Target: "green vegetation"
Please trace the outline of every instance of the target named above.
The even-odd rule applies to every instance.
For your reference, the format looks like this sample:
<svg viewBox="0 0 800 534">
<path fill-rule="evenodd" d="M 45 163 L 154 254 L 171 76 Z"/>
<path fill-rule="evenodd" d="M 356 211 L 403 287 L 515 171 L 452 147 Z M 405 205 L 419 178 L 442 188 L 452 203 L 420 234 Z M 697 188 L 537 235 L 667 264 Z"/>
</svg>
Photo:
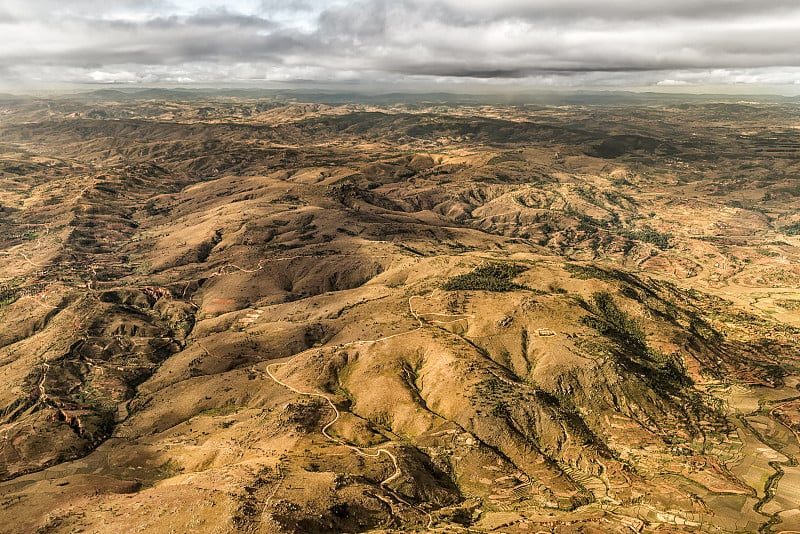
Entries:
<svg viewBox="0 0 800 534">
<path fill-rule="evenodd" d="M 497 155 L 491 158 L 487 163 L 489 165 L 494 165 L 507 162 L 524 162 L 525 160 L 521 152 L 513 151 L 509 151 Z"/>
<path fill-rule="evenodd" d="M 756 249 L 757 253 L 763 256 L 770 257 L 779 257 L 781 256 L 780 252 L 769 249 L 762 247 L 760 247 Z"/>
<path fill-rule="evenodd" d="M 775 304 L 787 310 L 792 311 L 800 311 L 800 300 L 786 299 L 776 299 Z"/>
<path fill-rule="evenodd" d="M 794 222 L 796 223 L 781 227 L 781 231 L 787 235 L 791 236 L 795 236 L 800 235 L 800 222 Z"/>
<path fill-rule="evenodd" d="M 553 281 L 548 284 L 547 289 L 550 293 L 564 294 L 568 293 L 568 291 L 559 285 L 557 281 Z"/>
<path fill-rule="evenodd" d="M 6 306 L 12 304 L 20 298 L 20 290 L 12 287 L 0 286 L 0 307 Z"/>
<path fill-rule="evenodd" d="M 734 208 L 759 212 L 760 213 L 767 213 L 767 210 L 756 201 L 750 200 L 729 200 L 725 202 L 725 205 Z"/>
<path fill-rule="evenodd" d="M 564 269 L 571 274 L 572 278 L 583 279 L 594 279 L 610 281 L 618 279 L 610 272 L 594 265 L 568 264 L 570 263 L 564 265 Z"/>
<path fill-rule="evenodd" d="M 711 341 L 718 342 L 722 341 L 722 336 L 718 331 L 713 328 L 713 326 L 701 317 L 693 313 L 689 315 L 690 319 L 689 327 L 691 332 L 707 341 Z"/>
<path fill-rule="evenodd" d="M 647 378 L 652 388 L 656 390 L 674 394 L 682 386 L 690 384 L 690 380 L 683 371 L 679 358 L 674 355 L 666 355 L 649 347 L 646 341 L 646 336 L 638 322 L 619 309 L 612 295 L 606 291 L 598 291 L 593 294 L 591 303 L 583 303 L 593 314 L 580 318 L 583 324 L 596 330 L 599 334 L 612 340 L 617 344 L 618 348 L 614 353 L 617 361 L 631 371 Z"/>
<path fill-rule="evenodd" d="M 647 352 L 645 335 L 639 325 L 624 312 L 618 308 L 611 294 L 606 291 L 599 291 L 592 294 L 592 307 L 596 315 L 588 315 L 581 318 L 582 323 L 595 329 L 602 335 L 612 335 L 631 347 L 640 351 Z"/>
<path fill-rule="evenodd" d="M 667 233 L 661 233 L 649 226 L 645 225 L 640 229 L 620 230 L 620 235 L 629 239 L 650 243 L 663 250 L 670 248 L 672 235 Z"/>
<path fill-rule="evenodd" d="M 490 263 L 478 267 L 471 272 L 453 277 L 446 281 L 442 288 L 447 291 L 460 290 L 480 290 L 500 292 L 512 291 L 526 288 L 525 286 L 512 282 L 515 277 L 528 269 L 524 265 L 513 263 Z"/>
<path fill-rule="evenodd" d="M 239 406 L 232 402 L 228 402 L 228 403 L 218 406 L 206 409 L 202 411 L 197 414 L 199 416 L 206 416 L 213 417 L 228 416 L 235 413 L 239 412 L 243 407 Z"/>
</svg>

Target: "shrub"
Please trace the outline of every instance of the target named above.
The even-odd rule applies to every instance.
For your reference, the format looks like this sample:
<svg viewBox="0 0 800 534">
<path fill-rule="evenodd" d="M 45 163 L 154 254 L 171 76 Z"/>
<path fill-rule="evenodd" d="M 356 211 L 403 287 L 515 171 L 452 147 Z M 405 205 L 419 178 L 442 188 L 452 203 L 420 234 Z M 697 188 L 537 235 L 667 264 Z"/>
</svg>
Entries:
<svg viewBox="0 0 800 534">
<path fill-rule="evenodd" d="M 800 222 L 798 222 L 782 227 L 781 230 L 787 235 L 791 236 L 795 236 L 800 235 Z"/>
<path fill-rule="evenodd" d="M 527 267 L 514 263 L 493 263 L 479 266 L 471 272 L 453 277 L 446 281 L 442 288 L 447 291 L 458 290 L 479 290 L 503 292 L 526 288 L 525 286 L 512 282 L 515 277 L 527 270 Z"/>
<path fill-rule="evenodd" d="M 569 263 L 564 265 L 565 270 L 574 278 L 581 279 L 594 279 L 611 281 L 618 279 L 612 273 L 594 265 L 570 264 Z"/>
<path fill-rule="evenodd" d="M 671 247 L 670 241 L 672 237 L 672 234 L 662 233 L 645 224 L 641 229 L 625 230 L 621 231 L 620 235 L 629 239 L 650 243 L 661 249 L 667 249 Z"/>
<path fill-rule="evenodd" d="M 618 308 L 611 294 L 606 291 L 597 291 L 592 296 L 592 303 L 598 317 L 588 316 L 581 318 L 583 322 L 605 335 L 612 334 L 626 344 L 646 352 L 646 337 L 638 323 Z"/>
<path fill-rule="evenodd" d="M 590 308 L 594 315 L 588 315 L 581 318 L 583 324 L 596 330 L 599 334 L 615 341 L 621 350 L 615 351 L 617 360 L 631 371 L 644 376 L 655 390 L 673 394 L 681 387 L 691 383 L 690 379 L 686 376 L 678 355 L 666 355 L 648 347 L 645 334 L 638 322 L 618 308 L 611 294 L 606 291 L 600 291 L 593 294 Z"/>
</svg>

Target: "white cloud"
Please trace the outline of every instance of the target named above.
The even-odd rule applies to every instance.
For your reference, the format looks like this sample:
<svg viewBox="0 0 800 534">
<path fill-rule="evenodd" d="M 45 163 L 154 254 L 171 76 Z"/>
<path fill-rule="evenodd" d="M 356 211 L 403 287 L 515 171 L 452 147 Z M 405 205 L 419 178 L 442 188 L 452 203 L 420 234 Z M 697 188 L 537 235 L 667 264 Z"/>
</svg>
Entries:
<svg viewBox="0 0 800 534">
<path fill-rule="evenodd" d="M 176 79 L 225 84 L 241 80 L 374 81 L 452 83 L 462 78 L 483 84 L 492 79 L 494 84 L 690 86 L 708 84 L 795 84 L 800 66 L 800 5 L 793 0 L 766 0 L 756 3 L 744 0 L 607 0 L 493 0 L 241 0 L 222 2 L 210 0 L 71 0 L 5 0 L 0 17 L 3 45 L 0 49 L 0 70 L 7 81 L 46 80 L 100 83 L 166 83 Z"/>
<path fill-rule="evenodd" d="M 687 86 L 692 85 L 687 81 L 683 80 L 665 79 L 656 83 L 657 86 Z"/>
</svg>

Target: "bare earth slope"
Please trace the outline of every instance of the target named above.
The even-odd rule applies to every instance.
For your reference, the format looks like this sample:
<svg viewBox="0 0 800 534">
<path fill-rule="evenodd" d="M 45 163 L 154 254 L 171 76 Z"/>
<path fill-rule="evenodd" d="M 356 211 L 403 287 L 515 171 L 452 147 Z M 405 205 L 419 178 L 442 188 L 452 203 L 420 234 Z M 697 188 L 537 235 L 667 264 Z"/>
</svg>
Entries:
<svg viewBox="0 0 800 534">
<path fill-rule="evenodd" d="M 166 100 L 150 94 L 144 99 L 105 93 L 78 99 L 0 101 L 0 522 L 8 532 L 648 532 L 788 532 L 800 529 L 800 392 L 800 266 L 800 215 L 798 109 L 792 104 L 697 103 L 669 106 L 330 105 L 198 96 Z"/>
</svg>

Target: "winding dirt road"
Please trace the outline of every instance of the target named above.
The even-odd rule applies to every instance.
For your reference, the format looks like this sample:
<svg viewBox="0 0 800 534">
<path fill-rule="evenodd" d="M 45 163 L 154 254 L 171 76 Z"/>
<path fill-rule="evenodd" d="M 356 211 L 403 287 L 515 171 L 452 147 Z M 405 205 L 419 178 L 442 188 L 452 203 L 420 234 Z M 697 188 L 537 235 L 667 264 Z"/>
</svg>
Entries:
<svg viewBox="0 0 800 534">
<path fill-rule="evenodd" d="M 380 483 L 381 488 L 386 489 L 385 485 L 398 477 L 402 474 L 395 455 L 385 448 L 376 449 L 375 453 L 367 453 L 362 449 L 333 436 L 328 433 L 328 429 L 336 423 L 340 417 L 340 412 L 332 401 L 327 395 L 320 393 L 302 391 L 283 381 L 276 377 L 272 371 L 273 367 L 285 365 L 289 362 L 271 364 L 267 366 L 266 370 L 271 379 L 280 385 L 298 394 L 306 396 L 321 398 L 325 400 L 335 413 L 335 417 L 322 428 L 321 433 L 328 439 L 353 451 L 354 453 L 365 457 L 376 458 L 385 453 L 391 460 L 395 468 L 395 472 Z M 404 500 L 400 499 L 403 503 L 408 504 Z"/>
<path fill-rule="evenodd" d="M 427 528 L 431 528 L 433 521 L 432 514 L 408 502 L 386 485 L 400 477 L 402 473 L 397 458 L 392 452 L 385 448 L 374 449 L 374 452 L 366 452 L 371 448 L 361 448 L 346 442 L 330 434 L 329 429 L 340 419 L 340 412 L 329 396 L 322 393 L 310 391 L 303 391 L 280 379 L 272 371 L 278 367 L 287 365 L 308 351 L 304 351 L 292 357 L 286 362 L 269 364 L 266 368 L 267 375 L 276 383 L 300 395 L 324 399 L 334 412 L 335 417 L 322 428 L 321 433 L 329 440 L 347 448 L 359 456 L 371 458 L 377 458 L 385 454 L 392 462 L 396 471 L 380 483 L 380 487 L 394 497 L 397 501 L 410 507 L 427 516 L 428 522 Z M 372 340 L 362 340 L 345 343 L 342 347 L 372 344 L 415 332 L 425 327 L 426 323 L 414 309 L 412 303 L 414 298 L 431 298 L 439 289 L 435 289 L 426 296 L 414 295 L 408 298 L 408 304 L 410 313 L 419 324 L 416 328 L 408 331 Z M 428 315 L 446 315 L 452 317 L 458 316 L 458 314 L 437 314 L 426 314 Z M 464 315 L 460 320 L 475 317 L 471 315 Z"/>
</svg>

